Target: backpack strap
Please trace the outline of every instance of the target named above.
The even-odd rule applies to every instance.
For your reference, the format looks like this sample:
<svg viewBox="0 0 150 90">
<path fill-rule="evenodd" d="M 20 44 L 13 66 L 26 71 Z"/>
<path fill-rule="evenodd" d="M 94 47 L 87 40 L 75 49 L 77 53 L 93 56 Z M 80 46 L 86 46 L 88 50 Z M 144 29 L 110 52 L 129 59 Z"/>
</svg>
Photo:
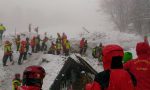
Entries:
<svg viewBox="0 0 150 90">
<path fill-rule="evenodd" d="M 99 73 L 95 76 L 95 80 L 93 80 L 97 82 L 101 85 L 101 89 L 103 90 L 109 86 L 110 76 L 110 70 L 107 70 Z"/>
<path fill-rule="evenodd" d="M 137 86 L 137 81 L 135 76 L 128 70 L 126 70 L 129 74 L 131 78 L 132 82 L 135 88 L 136 84 Z"/>
</svg>

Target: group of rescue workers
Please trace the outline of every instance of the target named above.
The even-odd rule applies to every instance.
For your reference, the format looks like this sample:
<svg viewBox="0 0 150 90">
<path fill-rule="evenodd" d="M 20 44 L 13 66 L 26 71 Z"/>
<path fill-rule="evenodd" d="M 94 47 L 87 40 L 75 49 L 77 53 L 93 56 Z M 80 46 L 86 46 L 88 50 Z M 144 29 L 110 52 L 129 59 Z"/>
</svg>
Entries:
<svg viewBox="0 0 150 90">
<path fill-rule="evenodd" d="M 49 54 L 55 54 L 53 55 L 57 54 L 58 55 L 63 54 L 67 56 L 69 55 L 70 48 L 71 48 L 69 40 L 68 41 L 67 37 L 65 33 L 62 34 L 62 37 L 58 32 L 57 35 L 58 36 L 56 40 L 56 42 L 55 44 L 52 40 L 51 45 L 48 49 L 48 47 L 47 43 L 49 39 L 46 35 L 42 41 L 39 34 L 35 37 L 36 36 L 31 37 L 33 38 L 31 39 L 27 37 L 26 40 L 21 40 L 21 39 L 20 35 L 17 35 L 16 39 L 15 37 L 15 41 L 16 51 L 18 51 L 20 53 L 18 61 L 18 64 L 21 65 L 23 61 L 23 60 L 27 60 L 27 55 L 32 55 L 32 53 L 38 53 L 40 51 L 44 51 L 48 53 Z M 3 62 L 3 66 L 7 66 L 7 60 L 10 59 L 10 61 L 13 65 L 14 63 L 14 62 L 12 58 L 13 55 L 11 54 L 13 53 L 12 46 L 12 42 L 8 40 L 6 40 L 4 44 L 4 51 Z M 29 52 L 29 50 L 31 47 L 31 52 Z"/>
<path fill-rule="evenodd" d="M 131 52 L 124 52 L 123 48 L 121 46 L 113 44 L 103 46 L 102 53 L 102 59 L 104 70 L 96 75 L 94 81 L 89 83 L 85 85 L 85 90 L 150 90 L 150 47 L 148 43 L 147 37 L 146 36 L 144 42 L 141 42 L 137 43 L 136 48 L 137 59 L 132 59 L 132 57 L 133 57 Z M 124 60 L 124 62 L 121 61 Z"/>
<path fill-rule="evenodd" d="M 137 57 L 136 59 L 132 59 L 132 53 L 130 52 L 124 52 L 123 48 L 120 46 L 115 44 L 111 44 L 103 46 L 102 51 L 102 60 L 104 69 L 105 70 L 95 75 L 95 77 L 94 81 L 90 81 L 90 82 L 85 80 L 84 84 L 83 84 L 85 88 L 81 90 L 150 90 L 150 66 L 150 47 L 148 43 L 144 41 L 145 42 L 141 42 L 137 43 L 136 48 Z M 22 82 L 20 79 L 20 75 L 18 74 L 15 75 L 15 79 L 13 79 L 13 88 L 16 88 L 12 90 L 41 90 L 43 79 L 45 76 L 45 72 L 43 68 L 39 66 L 28 66 L 23 73 L 23 78 Z M 123 64 L 122 60 L 125 59 Z M 73 88 L 72 88 L 68 90 L 73 90 Z M 82 80 L 85 79 L 83 76 Z"/>
<path fill-rule="evenodd" d="M 95 75 L 94 81 L 90 82 L 85 82 L 84 87 L 85 90 L 150 90 L 150 47 L 148 43 L 147 37 L 145 37 L 144 42 L 141 42 L 137 43 L 136 48 L 137 59 L 133 59 L 132 53 L 130 52 L 125 52 L 124 54 L 124 50 L 121 46 L 114 44 L 104 45 L 103 46 L 101 42 L 100 45 L 93 48 L 92 53 L 92 54 L 94 58 L 98 58 L 98 60 L 103 62 L 103 65 L 104 71 L 101 72 Z M 15 78 L 12 81 L 12 85 L 13 90 L 42 90 L 43 78 L 45 77 L 46 73 L 44 69 L 40 66 L 28 66 L 23 73 L 23 77 L 21 81 L 20 74 L 15 74 Z M 45 36 L 43 40 L 41 40 L 39 35 L 36 36 L 31 39 L 27 37 L 26 40 L 21 40 L 21 39 L 20 35 L 18 35 L 15 40 L 16 47 L 16 51 L 19 51 L 20 55 L 19 54 L 18 64 L 21 65 L 22 63 L 22 59 L 25 60 L 27 59 L 27 54 L 32 54 L 28 52 L 30 47 L 31 47 L 33 53 L 36 53 L 40 51 L 47 51 L 47 47 L 48 47 L 46 43 L 49 39 L 49 38 Z M 58 32 L 57 34 L 57 38 L 55 43 L 51 41 L 51 45 L 47 52 L 50 54 L 56 54 L 58 55 L 63 53 L 65 56 L 69 55 L 70 47 L 71 49 L 70 43 L 65 33 L 62 34 L 62 37 Z M 10 41 L 6 40 L 4 46 L 3 66 L 7 66 L 7 59 L 9 58 L 13 65 L 15 63 L 14 62 L 12 58 L 13 57 L 12 53 L 13 53 L 12 47 L 12 43 Z M 87 39 L 86 41 L 84 37 L 80 42 L 80 49 L 79 53 L 82 55 L 86 53 L 88 46 Z M 5 31 L 4 25 L 0 25 L 0 31 Z M 42 41 L 42 45 L 41 46 L 41 41 Z"/>
<path fill-rule="evenodd" d="M 60 55 L 62 53 L 67 56 L 69 55 L 69 50 L 70 52 L 71 46 L 69 40 L 68 41 L 67 36 L 64 32 L 62 35 L 62 37 L 58 32 L 57 34 L 57 38 L 55 43 L 53 42 L 51 42 L 51 45 L 48 51 L 48 54 L 55 54 Z"/>
</svg>

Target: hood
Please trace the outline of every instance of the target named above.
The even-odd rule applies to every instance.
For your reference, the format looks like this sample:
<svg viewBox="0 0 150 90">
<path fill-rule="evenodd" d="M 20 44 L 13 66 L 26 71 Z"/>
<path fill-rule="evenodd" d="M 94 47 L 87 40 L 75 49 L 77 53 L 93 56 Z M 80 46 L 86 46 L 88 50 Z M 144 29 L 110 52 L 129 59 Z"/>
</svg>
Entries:
<svg viewBox="0 0 150 90">
<path fill-rule="evenodd" d="M 116 56 L 120 56 L 123 57 L 124 53 L 123 52 L 123 48 L 117 45 L 108 45 L 104 47 L 102 51 L 103 56 L 102 57 L 104 70 L 110 69 L 112 60 L 112 57 Z"/>
<path fill-rule="evenodd" d="M 139 59 L 145 59 L 149 57 L 150 55 L 149 56 L 150 52 L 150 48 L 148 44 L 144 42 L 139 42 L 138 44 L 137 42 L 136 48 L 136 52 Z"/>
<path fill-rule="evenodd" d="M 123 59 L 124 63 L 128 62 L 128 61 L 133 59 L 133 56 L 131 52 L 125 52 L 124 55 Z"/>
</svg>

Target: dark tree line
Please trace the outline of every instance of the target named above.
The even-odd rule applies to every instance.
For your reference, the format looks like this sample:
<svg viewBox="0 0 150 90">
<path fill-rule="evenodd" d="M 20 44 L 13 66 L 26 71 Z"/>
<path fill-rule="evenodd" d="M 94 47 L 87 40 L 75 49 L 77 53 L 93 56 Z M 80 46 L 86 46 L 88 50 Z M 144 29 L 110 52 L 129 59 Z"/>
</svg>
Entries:
<svg viewBox="0 0 150 90">
<path fill-rule="evenodd" d="M 150 0 L 104 0 L 104 7 L 106 8 L 104 8 L 107 13 L 111 15 L 111 18 L 121 32 L 134 32 L 141 35 L 146 35 L 144 34 L 150 33 Z"/>
</svg>

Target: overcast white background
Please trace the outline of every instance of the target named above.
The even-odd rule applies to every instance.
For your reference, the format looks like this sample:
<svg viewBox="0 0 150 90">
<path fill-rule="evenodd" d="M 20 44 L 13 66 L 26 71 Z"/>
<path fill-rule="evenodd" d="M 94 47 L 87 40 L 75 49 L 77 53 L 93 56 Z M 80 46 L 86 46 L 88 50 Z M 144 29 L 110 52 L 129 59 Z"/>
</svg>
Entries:
<svg viewBox="0 0 150 90">
<path fill-rule="evenodd" d="M 74 35 L 82 31 L 83 30 L 82 28 L 83 26 L 89 29 L 90 32 L 98 31 L 100 30 L 101 16 L 99 12 L 96 11 L 100 9 L 100 1 L 102 0 L 0 0 L 0 23 L 3 23 L 7 28 L 7 33 L 14 33 L 15 27 L 17 31 L 17 32 L 24 31 L 28 31 L 28 24 L 31 23 L 32 23 L 33 27 L 38 26 L 39 26 L 40 33 L 41 32 L 45 32 L 54 33 L 61 32 L 65 32 L 70 35 Z"/>
</svg>

